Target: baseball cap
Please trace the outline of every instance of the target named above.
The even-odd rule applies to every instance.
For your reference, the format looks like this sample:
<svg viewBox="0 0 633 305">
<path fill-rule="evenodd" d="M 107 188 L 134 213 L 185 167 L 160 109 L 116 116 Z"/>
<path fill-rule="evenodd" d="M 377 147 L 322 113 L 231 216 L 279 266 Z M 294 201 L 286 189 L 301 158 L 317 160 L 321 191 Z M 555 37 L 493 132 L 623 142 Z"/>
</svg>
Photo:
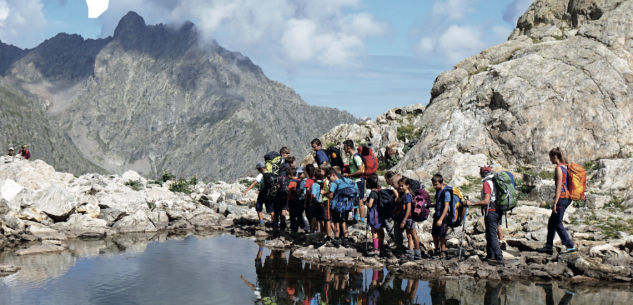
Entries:
<svg viewBox="0 0 633 305">
<path fill-rule="evenodd" d="M 486 165 L 484 165 L 480 167 L 480 174 L 482 174 L 486 172 L 492 172 L 492 168 Z"/>
<path fill-rule="evenodd" d="M 15 148 L 11 147 L 10 146 L 9 151 L 13 151 L 14 149 Z"/>
<path fill-rule="evenodd" d="M 264 161 L 257 161 L 256 164 L 256 169 L 262 168 L 266 168 L 266 165 Z"/>
<path fill-rule="evenodd" d="M 305 168 L 306 167 L 302 166 L 297 169 L 297 173 L 301 173 L 305 172 Z"/>
<path fill-rule="evenodd" d="M 28 146 L 25 144 L 21 146 L 23 147 L 21 148 L 26 148 Z"/>
</svg>

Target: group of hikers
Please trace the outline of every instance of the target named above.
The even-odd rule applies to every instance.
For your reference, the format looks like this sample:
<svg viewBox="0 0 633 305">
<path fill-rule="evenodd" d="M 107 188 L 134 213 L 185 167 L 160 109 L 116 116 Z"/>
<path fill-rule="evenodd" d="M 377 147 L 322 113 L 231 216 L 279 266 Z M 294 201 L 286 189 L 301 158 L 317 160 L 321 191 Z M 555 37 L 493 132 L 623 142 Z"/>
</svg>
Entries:
<svg viewBox="0 0 633 305">
<path fill-rule="evenodd" d="M 382 187 L 376 174 L 378 161 L 372 150 L 371 143 L 355 147 L 353 140 L 343 141 L 343 151 L 348 157 L 349 163 L 344 165 L 341 151 L 334 146 L 324 149 L 319 138 L 311 141 L 315 162 L 298 168 L 287 147 L 282 147 L 279 152 L 271 152 L 255 164 L 259 174 L 243 195 L 259 184 L 256 208 L 260 222 L 257 229 L 265 229 L 263 210 L 272 215 L 274 234 L 286 230 L 286 219 L 290 218 L 290 235 L 297 238 L 300 227 L 305 233 L 320 234 L 325 233 L 325 244 L 337 247 L 350 247 L 347 226 L 357 224 L 371 229 L 372 249 L 365 252 L 369 256 L 388 256 L 390 252 L 401 254 L 400 259 L 406 261 L 423 259 L 417 232 L 417 224 L 432 216 L 433 249 L 424 255 L 428 257 L 447 260 L 446 237 L 449 230 L 462 227 L 462 241 L 468 207 L 480 207 L 485 218 L 486 260 L 490 265 L 504 265 L 502 252 L 503 234 L 501 229 L 502 217 L 518 205 L 517 193 L 513 175 L 508 171 L 494 172 L 489 165 L 480 166 L 480 174 L 482 181 L 481 200 L 475 202 L 464 196 L 458 188 L 447 185 L 440 174 L 432 175 L 430 192 L 435 192 L 434 201 L 419 181 L 388 171 L 384 176 L 386 186 Z M 562 223 L 566 208 L 575 200 L 583 199 L 586 176 L 583 168 L 574 163 L 568 163 L 559 147 L 549 152 L 550 161 L 555 165 L 556 193 L 548 226 L 547 244 L 538 251 L 552 254 L 554 250 L 554 238 L 557 233 L 565 247 L 560 253 L 576 252 L 575 248 Z M 385 245 L 385 235 L 395 242 L 394 249 Z M 405 247 L 403 234 L 408 237 Z"/>
<path fill-rule="evenodd" d="M 25 143 L 23 146 L 22 144 L 22 149 L 18 151 L 17 155 L 16 155 L 13 147 L 10 147 L 8 152 L 7 156 L 12 157 L 20 156 L 21 157 L 27 160 L 30 160 L 31 156 L 27 146 Z"/>
</svg>

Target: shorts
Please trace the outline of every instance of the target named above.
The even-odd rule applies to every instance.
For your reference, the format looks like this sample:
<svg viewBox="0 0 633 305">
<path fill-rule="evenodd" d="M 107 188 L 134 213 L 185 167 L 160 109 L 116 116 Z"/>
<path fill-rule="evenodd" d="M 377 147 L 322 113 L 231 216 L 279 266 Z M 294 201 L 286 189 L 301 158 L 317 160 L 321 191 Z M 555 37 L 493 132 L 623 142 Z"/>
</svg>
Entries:
<svg viewBox="0 0 633 305">
<path fill-rule="evenodd" d="M 315 218 L 318 221 L 322 220 L 323 214 L 321 210 L 320 203 L 316 202 L 312 202 L 310 206 L 309 207 L 311 218 Z"/>
<path fill-rule="evenodd" d="M 356 181 L 359 193 L 359 199 L 362 200 L 364 199 L 365 195 L 365 180 L 366 179 L 362 178 L 357 182 Z"/>
<path fill-rule="evenodd" d="M 328 202 L 324 202 L 320 207 L 321 220 L 326 221 L 330 221 L 331 219 L 331 211 L 329 208 L 329 204 Z"/>
<path fill-rule="evenodd" d="M 403 230 L 412 230 L 416 229 L 416 225 L 414 221 L 411 219 L 407 219 Z M 403 220 L 401 218 L 394 223 L 394 226 L 398 226 L 399 229 L 401 224 Z"/>
<path fill-rule="evenodd" d="M 257 202 L 255 204 L 255 211 L 260 212 L 262 212 L 263 208 L 266 207 L 266 213 L 270 214 L 270 213 L 274 212 L 272 202 L 271 204 L 269 200 L 268 203 L 266 200 L 260 199 L 262 200 L 257 200 Z"/>
<path fill-rule="evenodd" d="M 276 197 L 273 204 L 273 208 L 275 213 L 280 213 L 283 211 L 288 210 L 287 196 L 280 197 L 282 196 L 278 197 Z"/>
<path fill-rule="evenodd" d="M 436 224 L 440 217 L 438 216 L 434 216 L 433 219 L 432 235 L 434 236 L 445 237 L 447 234 L 448 225 L 446 221 L 446 217 L 445 219 L 441 226 L 436 226 Z"/>
<path fill-rule="evenodd" d="M 337 223 L 344 223 L 349 217 L 349 215 L 350 211 L 343 211 L 341 212 L 331 211 L 332 217 L 332 222 L 336 224 Z"/>
</svg>

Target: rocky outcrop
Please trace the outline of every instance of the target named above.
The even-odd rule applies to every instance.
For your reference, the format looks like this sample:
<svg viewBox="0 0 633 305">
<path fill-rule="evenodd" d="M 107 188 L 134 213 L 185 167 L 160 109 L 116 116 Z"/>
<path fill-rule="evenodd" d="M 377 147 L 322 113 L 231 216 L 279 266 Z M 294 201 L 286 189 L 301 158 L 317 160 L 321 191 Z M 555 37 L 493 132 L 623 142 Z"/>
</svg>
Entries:
<svg viewBox="0 0 633 305">
<path fill-rule="evenodd" d="M 178 28 L 164 25 L 146 25 L 142 17 L 131 11 L 122 18 L 112 37 L 94 40 L 85 40 L 77 35 L 58 34 L 15 60 L 6 71 L 6 77 L 13 85 L 36 96 L 40 102 L 37 108 L 45 109 L 50 120 L 63 127 L 64 134 L 50 134 L 51 142 L 60 141 L 73 149 L 59 149 L 60 155 L 48 156 L 46 151 L 34 151 L 34 156 L 49 161 L 60 159 L 71 161 L 83 157 L 108 172 L 120 174 L 130 169 L 154 178 L 166 170 L 185 176 L 197 175 L 201 179 L 233 179 L 254 171 L 252 164 L 261 159 L 266 152 L 288 146 L 296 156 L 308 154 L 309 141 L 341 123 L 350 123 L 358 121 L 351 114 L 335 109 L 308 105 L 291 89 L 266 77 L 261 69 L 240 53 L 229 51 L 216 44 L 202 46 L 195 25 L 187 23 Z M 32 141 L 27 137 L 19 137 L 25 141 Z"/>
</svg>

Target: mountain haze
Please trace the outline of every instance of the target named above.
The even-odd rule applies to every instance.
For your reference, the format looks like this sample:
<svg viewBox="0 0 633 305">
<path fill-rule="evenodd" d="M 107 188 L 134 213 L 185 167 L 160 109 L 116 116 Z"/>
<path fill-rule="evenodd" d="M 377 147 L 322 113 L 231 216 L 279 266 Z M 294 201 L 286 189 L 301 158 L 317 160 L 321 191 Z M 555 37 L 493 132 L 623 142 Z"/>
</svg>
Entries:
<svg viewBox="0 0 633 305">
<path fill-rule="evenodd" d="M 130 169 L 152 176 L 167 170 L 179 175 L 222 179 L 235 178 L 253 170 L 254 163 L 270 150 L 278 150 L 282 146 L 290 146 L 293 155 L 301 156 L 309 152 L 309 141 L 339 124 L 357 122 L 351 114 L 335 109 L 307 105 L 293 90 L 278 82 L 268 79 L 260 68 L 240 53 L 228 51 L 215 43 L 209 46 L 201 44 L 194 24 L 189 22 L 178 28 L 164 25 L 147 25 L 138 14 L 131 12 L 122 18 L 112 37 L 95 40 L 85 40 L 77 35 L 59 34 L 28 51 L 5 45 L 0 46 L 0 67 L 7 83 L 37 97 L 40 107 L 46 111 L 48 118 L 81 153 L 81 157 L 109 172 L 120 172 Z"/>
</svg>

